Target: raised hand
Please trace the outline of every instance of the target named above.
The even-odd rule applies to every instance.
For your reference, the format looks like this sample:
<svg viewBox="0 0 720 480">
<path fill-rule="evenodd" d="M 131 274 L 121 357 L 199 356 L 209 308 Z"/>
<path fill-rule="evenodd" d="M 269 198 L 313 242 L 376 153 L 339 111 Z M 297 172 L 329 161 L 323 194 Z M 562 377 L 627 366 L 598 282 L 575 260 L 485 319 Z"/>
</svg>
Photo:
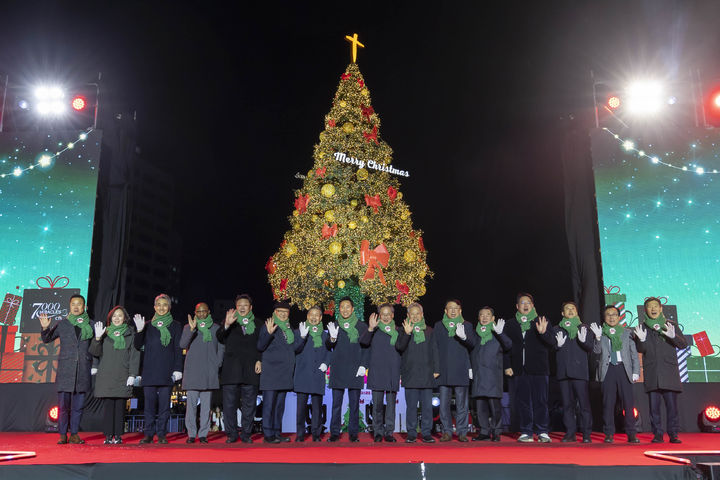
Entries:
<svg viewBox="0 0 720 480">
<path fill-rule="evenodd" d="M 127 377 L 126 386 L 133 386 L 135 381 L 135 377 L 131 376 Z"/>
<path fill-rule="evenodd" d="M 634 328 L 634 332 L 639 341 L 644 343 L 647 337 L 647 330 L 646 330 L 640 325 L 639 325 Z"/>
<path fill-rule="evenodd" d="M 466 341 L 467 337 L 465 330 L 464 323 L 458 323 L 456 329 L 456 335 L 461 339 Z"/>
<path fill-rule="evenodd" d="M 139 314 L 135 314 L 133 318 L 138 334 L 139 333 L 145 328 L 145 318 Z"/>
<path fill-rule="evenodd" d="M 377 327 L 378 323 L 378 314 L 376 313 L 372 313 L 369 318 L 369 331 L 372 331 Z"/>
<path fill-rule="evenodd" d="M 47 314 L 45 313 L 40 313 L 38 317 L 39 320 L 42 328 L 44 330 L 48 328 L 51 322 L 51 321 Z"/>
<path fill-rule="evenodd" d="M 225 318 L 225 327 L 226 329 L 236 321 L 236 317 L 235 316 L 236 311 L 235 309 L 231 309 L 227 311 Z"/>
<path fill-rule="evenodd" d="M 360 366 L 357 371 L 356 376 L 359 377 L 365 376 L 366 372 L 366 368 L 364 366 Z"/>
<path fill-rule="evenodd" d="M 330 336 L 330 338 L 334 340 L 337 339 L 339 331 L 339 327 L 336 323 L 332 322 L 331 321 L 328 325 L 328 332 Z"/>
<path fill-rule="evenodd" d="M 306 324 L 306 322 L 301 322 L 299 325 L 299 331 L 302 338 L 305 338 L 309 332 L 309 328 Z"/>
<path fill-rule="evenodd" d="M 409 319 L 406 318 L 403 322 L 403 324 L 402 325 L 406 334 L 409 335 L 412 333 L 413 328 L 412 324 Z"/>
<path fill-rule="evenodd" d="M 273 334 L 274 332 L 277 328 L 277 326 L 272 318 L 268 318 L 265 323 L 266 327 L 267 330 L 269 334 Z"/>
<path fill-rule="evenodd" d="M 196 328 L 197 324 L 197 320 L 195 320 L 194 316 L 188 314 L 188 324 L 190 327 L 190 329 L 194 331 Z"/>
<path fill-rule="evenodd" d="M 543 317 L 539 317 L 536 327 L 539 334 L 544 334 L 547 330 L 548 322 L 546 318 L 547 317 L 541 316 Z"/>
<path fill-rule="evenodd" d="M 99 340 L 101 339 L 106 330 L 106 329 L 102 322 L 99 321 L 94 324 L 94 330 L 96 339 Z"/>
<path fill-rule="evenodd" d="M 505 320 L 501 318 L 496 321 L 497 322 L 493 325 L 493 329 L 499 336 L 503 332 L 505 324 Z"/>
<path fill-rule="evenodd" d="M 583 343 L 586 341 L 587 335 L 587 331 L 586 327 L 581 325 L 578 329 L 578 337 L 579 341 Z"/>
<path fill-rule="evenodd" d="M 564 336 L 562 332 L 557 332 L 555 339 L 556 338 L 558 348 L 561 348 L 564 344 L 566 341 L 567 337 Z"/>
<path fill-rule="evenodd" d="M 596 339 L 597 340 L 601 340 L 600 339 L 602 335 L 602 329 L 598 324 L 594 323 L 592 323 L 589 328 L 593 333 Z"/>
<path fill-rule="evenodd" d="M 668 321 L 667 321 L 665 325 L 666 326 L 666 330 L 662 331 L 662 335 L 663 334 L 669 338 L 674 338 L 676 334 L 674 324 Z"/>
</svg>

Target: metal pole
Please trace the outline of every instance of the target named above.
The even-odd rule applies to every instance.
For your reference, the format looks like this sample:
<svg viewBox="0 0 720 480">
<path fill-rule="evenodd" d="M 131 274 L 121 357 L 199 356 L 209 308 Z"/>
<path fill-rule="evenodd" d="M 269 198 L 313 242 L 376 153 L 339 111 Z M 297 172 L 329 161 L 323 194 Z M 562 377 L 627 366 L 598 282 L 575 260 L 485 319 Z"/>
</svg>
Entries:
<svg viewBox="0 0 720 480">
<path fill-rule="evenodd" d="M 597 105 L 596 92 L 596 83 L 594 78 L 594 74 L 593 70 L 590 70 L 590 75 L 592 82 L 592 98 L 594 111 L 595 121 L 595 127 L 599 129 L 599 117 Z"/>
<path fill-rule="evenodd" d="M 6 75 L 6 80 L 3 92 L 3 95 L 2 106 L 0 110 L 0 132 L 4 131 L 3 130 L 5 112 L 6 98 L 7 91 L 9 80 L 9 75 Z"/>
<path fill-rule="evenodd" d="M 694 113 L 695 124 L 696 128 L 699 127 L 698 107 L 697 103 L 696 90 L 695 92 L 696 87 L 692 69 L 689 71 L 690 77 L 690 83 L 692 100 Z"/>
<path fill-rule="evenodd" d="M 702 84 L 699 67 L 696 71 L 698 84 L 698 89 L 700 93 L 701 101 L 700 101 L 702 116 L 703 123 L 703 127 L 708 127 L 706 114 L 705 103 L 702 99 L 702 93 L 703 89 Z"/>
</svg>

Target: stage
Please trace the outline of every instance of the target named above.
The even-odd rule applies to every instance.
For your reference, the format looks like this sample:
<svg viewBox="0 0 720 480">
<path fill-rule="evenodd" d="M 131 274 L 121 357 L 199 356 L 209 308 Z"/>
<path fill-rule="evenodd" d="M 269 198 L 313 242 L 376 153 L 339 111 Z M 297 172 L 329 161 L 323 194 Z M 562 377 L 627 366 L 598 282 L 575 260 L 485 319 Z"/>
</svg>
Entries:
<svg viewBox="0 0 720 480">
<path fill-rule="evenodd" d="M 0 476 L 3 480 L 35 478 L 72 479 L 86 478 L 123 479 L 133 476 L 137 478 L 224 478 L 241 473 L 244 477 L 261 478 L 326 479 L 385 478 L 402 479 L 497 478 L 561 478 L 606 479 L 610 476 L 617 478 L 697 478 L 691 466 L 654 458 L 646 453 L 654 451 L 677 452 L 720 450 L 720 434 L 682 434 L 683 445 L 650 444 L 651 434 L 639 434 L 640 444 L 627 444 L 625 435 L 617 434 L 613 445 L 603 444 L 603 434 L 593 433 L 593 444 L 561 443 L 562 433 L 552 434 L 553 444 L 518 444 L 513 436 L 503 436 L 501 442 L 457 442 L 426 444 L 405 444 L 405 434 L 396 434 L 397 443 L 373 443 L 370 434 L 360 434 L 360 443 L 350 444 L 345 434 L 339 443 L 291 442 L 279 445 L 262 443 L 262 435 L 255 435 L 253 444 L 226 444 L 224 434 L 211 433 L 208 444 L 185 444 L 185 434 L 169 434 L 169 445 L 139 445 L 142 434 L 126 434 L 123 445 L 103 445 L 104 436 L 99 433 L 83 433 L 84 445 L 56 445 L 58 435 L 41 433 L 0 433 L 2 451 L 36 452 L 34 457 L 0 462 Z M 712 460 L 707 454 L 703 460 Z"/>
</svg>

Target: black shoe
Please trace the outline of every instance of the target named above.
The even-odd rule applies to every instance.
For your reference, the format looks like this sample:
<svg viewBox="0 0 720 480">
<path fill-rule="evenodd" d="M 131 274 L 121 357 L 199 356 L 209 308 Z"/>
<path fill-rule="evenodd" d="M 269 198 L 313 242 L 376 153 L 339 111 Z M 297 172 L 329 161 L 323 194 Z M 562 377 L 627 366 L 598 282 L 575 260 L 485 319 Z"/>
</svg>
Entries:
<svg viewBox="0 0 720 480">
<path fill-rule="evenodd" d="M 472 441 L 487 441 L 491 439 L 491 437 L 492 436 L 480 433 L 478 435 L 472 438 Z"/>
<path fill-rule="evenodd" d="M 68 442 L 67 434 L 62 434 L 61 433 L 60 438 L 57 443 L 57 444 L 61 445 L 62 444 L 67 444 Z"/>
<path fill-rule="evenodd" d="M 500 434 L 494 434 L 492 437 L 492 442 L 499 442 L 501 441 L 501 437 Z"/>
<path fill-rule="evenodd" d="M 205 437 L 199 437 L 199 442 L 202 444 L 208 444 L 208 439 Z"/>
<path fill-rule="evenodd" d="M 588 435 L 583 435 L 582 443 L 592 443 L 591 437 L 588 433 Z"/>
<path fill-rule="evenodd" d="M 139 444 L 152 444 L 153 442 L 153 437 L 149 436 L 145 436 L 144 438 L 140 440 Z"/>
<path fill-rule="evenodd" d="M 612 443 L 614 442 L 613 435 L 605 435 L 604 443 Z"/>
<path fill-rule="evenodd" d="M 359 442 L 359 439 L 357 434 L 353 435 L 350 435 L 350 442 L 355 443 Z"/>
<path fill-rule="evenodd" d="M 164 436 L 160 436 L 162 437 L 158 437 L 158 443 L 161 444 L 168 444 L 168 441 L 166 437 Z"/>
<path fill-rule="evenodd" d="M 417 439 L 416 437 L 412 436 L 408 436 L 405 441 L 405 443 L 415 443 Z"/>
<path fill-rule="evenodd" d="M 464 443 L 469 441 L 466 435 L 459 435 L 458 438 L 458 442 Z"/>
<path fill-rule="evenodd" d="M 636 444 L 640 443 L 639 439 L 634 434 L 632 435 L 628 435 L 628 443 L 631 443 Z"/>
<path fill-rule="evenodd" d="M 312 437 L 312 441 L 315 442 L 321 442 L 321 440 L 320 436 L 313 435 Z"/>
<path fill-rule="evenodd" d="M 289 437 L 285 437 L 280 435 L 276 435 L 275 437 L 278 441 L 280 443 L 285 443 L 290 442 L 290 438 Z"/>
<path fill-rule="evenodd" d="M 253 443 L 253 440 L 248 436 L 241 436 L 240 439 L 242 443 L 251 444 Z M 237 441 L 237 439 L 234 440 Z"/>
<path fill-rule="evenodd" d="M 561 442 L 565 443 L 576 442 L 576 436 L 575 434 L 569 435 L 566 434 L 561 440 Z"/>
<path fill-rule="evenodd" d="M 305 440 L 305 434 L 297 434 L 296 437 L 295 442 L 304 442 Z"/>
<path fill-rule="evenodd" d="M 374 438 L 374 443 L 379 443 L 383 441 L 383 437 L 380 435 L 375 435 Z"/>
<path fill-rule="evenodd" d="M 437 441 L 430 435 L 426 435 L 428 436 L 423 436 L 422 441 L 424 443 L 434 443 Z"/>
<path fill-rule="evenodd" d="M 229 444 L 234 443 L 238 441 L 238 437 L 228 436 L 226 439 L 225 443 Z"/>
<path fill-rule="evenodd" d="M 651 443 L 664 443 L 663 435 L 661 434 L 655 434 L 652 440 L 651 439 Z"/>
<path fill-rule="evenodd" d="M 335 435 L 331 434 L 327 441 L 330 442 L 335 442 L 339 441 L 339 435 Z"/>
<path fill-rule="evenodd" d="M 277 437 L 271 437 L 265 436 L 264 439 L 264 443 L 277 444 L 281 443 L 280 439 Z"/>
<path fill-rule="evenodd" d="M 675 444 L 679 444 L 683 442 L 677 437 L 679 436 L 676 435 L 670 435 L 669 442 Z"/>
<path fill-rule="evenodd" d="M 103 443 L 103 444 L 107 445 L 109 444 L 113 444 L 113 437 L 110 435 L 106 435 L 106 437 Z"/>
<path fill-rule="evenodd" d="M 82 439 L 81 439 L 77 433 L 73 434 L 71 434 L 68 440 L 68 443 L 73 444 L 83 444 L 86 442 Z"/>
<path fill-rule="evenodd" d="M 123 444 L 121 436 L 116 436 L 118 435 L 114 436 L 113 441 L 114 444 Z"/>
<path fill-rule="evenodd" d="M 394 443 L 397 441 L 393 435 L 391 433 L 390 435 L 386 435 L 384 438 L 384 441 L 390 443 Z"/>
<path fill-rule="evenodd" d="M 195 443 L 195 437 L 189 437 L 186 439 L 186 443 L 191 444 Z"/>
</svg>

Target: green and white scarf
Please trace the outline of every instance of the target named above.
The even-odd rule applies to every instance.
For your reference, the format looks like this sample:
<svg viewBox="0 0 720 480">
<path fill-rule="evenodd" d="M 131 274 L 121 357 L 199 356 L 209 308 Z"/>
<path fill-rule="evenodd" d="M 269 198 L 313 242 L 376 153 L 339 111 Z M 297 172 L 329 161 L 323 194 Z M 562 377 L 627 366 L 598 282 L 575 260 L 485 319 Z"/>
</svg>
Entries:
<svg viewBox="0 0 720 480">
<path fill-rule="evenodd" d="M 664 314 L 663 315 L 662 311 L 657 319 L 651 319 L 645 312 L 645 317 L 644 324 L 650 329 L 654 330 L 658 332 L 665 329 L 666 317 L 665 319 Z"/>
<path fill-rule="evenodd" d="M 490 323 L 486 325 L 482 325 L 478 322 L 476 326 L 476 332 L 480 338 L 480 344 L 485 345 L 493 336 L 493 325 L 494 324 Z"/>
<path fill-rule="evenodd" d="M 564 318 L 560 322 L 560 326 L 566 331 L 570 339 L 575 339 L 577 336 L 578 328 L 581 323 L 580 319 L 576 316 L 571 318 Z"/>
<path fill-rule="evenodd" d="M 309 329 L 308 333 L 312 339 L 314 348 L 318 348 L 322 346 L 322 337 L 323 329 L 321 323 L 317 325 L 308 325 L 308 329 Z"/>
<path fill-rule="evenodd" d="M 380 322 L 377 327 L 378 330 L 390 336 L 390 344 L 394 346 L 396 342 L 398 336 L 398 332 L 393 323 L 387 324 Z"/>
<path fill-rule="evenodd" d="M 212 340 L 211 328 L 213 324 L 213 320 L 210 314 L 204 319 L 198 319 L 196 315 L 194 319 L 197 323 L 197 328 L 202 334 L 204 342 L 211 342 Z"/>
<path fill-rule="evenodd" d="M 160 341 L 163 347 L 165 347 L 170 343 L 171 339 L 171 335 L 167 327 L 173 322 L 173 316 L 169 313 L 162 315 L 155 314 L 151 322 L 152 326 L 158 329 L 160 333 Z"/>
<path fill-rule="evenodd" d="M 535 318 L 537 318 L 537 313 L 534 307 L 528 314 L 521 314 L 518 310 L 516 313 L 516 319 L 520 326 L 523 333 L 530 329 L 532 323 Z"/>
<path fill-rule="evenodd" d="M 427 327 L 424 317 L 421 320 L 413 324 L 413 339 L 416 344 L 424 343 L 426 339 L 425 335 L 425 331 Z"/>
<path fill-rule="evenodd" d="M 350 343 L 357 343 L 359 335 L 358 331 L 356 327 L 358 320 L 354 312 L 347 319 L 339 318 L 339 324 L 340 328 L 345 331 L 349 338 Z"/>
<path fill-rule="evenodd" d="M 458 325 L 464 323 L 464 318 L 460 315 L 453 319 L 449 318 L 445 313 L 442 320 L 443 324 L 448 331 L 448 337 L 454 337 L 456 333 L 456 329 Z"/>
<path fill-rule="evenodd" d="M 124 323 L 118 326 L 112 324 L 107 327 L 107 336 L 113 341 L 113 345 L 114 349 L 119 350 L 124 350 L 126 347 L 126 343 L 124 335 L 128 328 L 128 324 Z"/>
<path fill-rule="evenodd" d="M 241 317 L 236 311 L 234 315 L 235 318 L 240 325 L 245 327 L 244 334 L 249 335 L 254 333 L 256 328 L 254 320 L 255 320 L 254 314 L 251 310 L 248 315 Z"/>
<path fill-rule="evenodd" d="M 622 350 L 622 335 L 624 330 L 623 326 L 619 324 L 614 327 L 609 326 L 608 324 L 604 324 L 602 330 L 604 335 L 610 339 L 612 351 L 615 352 Z"/>
<path fill-rule="evenodd" d="M 87 312 L 84 312 L 80 315 L 67 314 L 67 319 L 73 326 L 77 326 L 81 329 L 80 340 L 87 340 L 93 337 L 93 329 L 90 324 L 90 320 Z"/>
<path fill-rule="evenodd" d="M 294 333 L 291 328 L 289 324 L 289 319 L 284 321 L 280 319 L 274 312 L 272 317 L 275 323 L 280 329 L 284 333 L 287 344 L 292 344 L 294 341 Z"/>
</svg>

